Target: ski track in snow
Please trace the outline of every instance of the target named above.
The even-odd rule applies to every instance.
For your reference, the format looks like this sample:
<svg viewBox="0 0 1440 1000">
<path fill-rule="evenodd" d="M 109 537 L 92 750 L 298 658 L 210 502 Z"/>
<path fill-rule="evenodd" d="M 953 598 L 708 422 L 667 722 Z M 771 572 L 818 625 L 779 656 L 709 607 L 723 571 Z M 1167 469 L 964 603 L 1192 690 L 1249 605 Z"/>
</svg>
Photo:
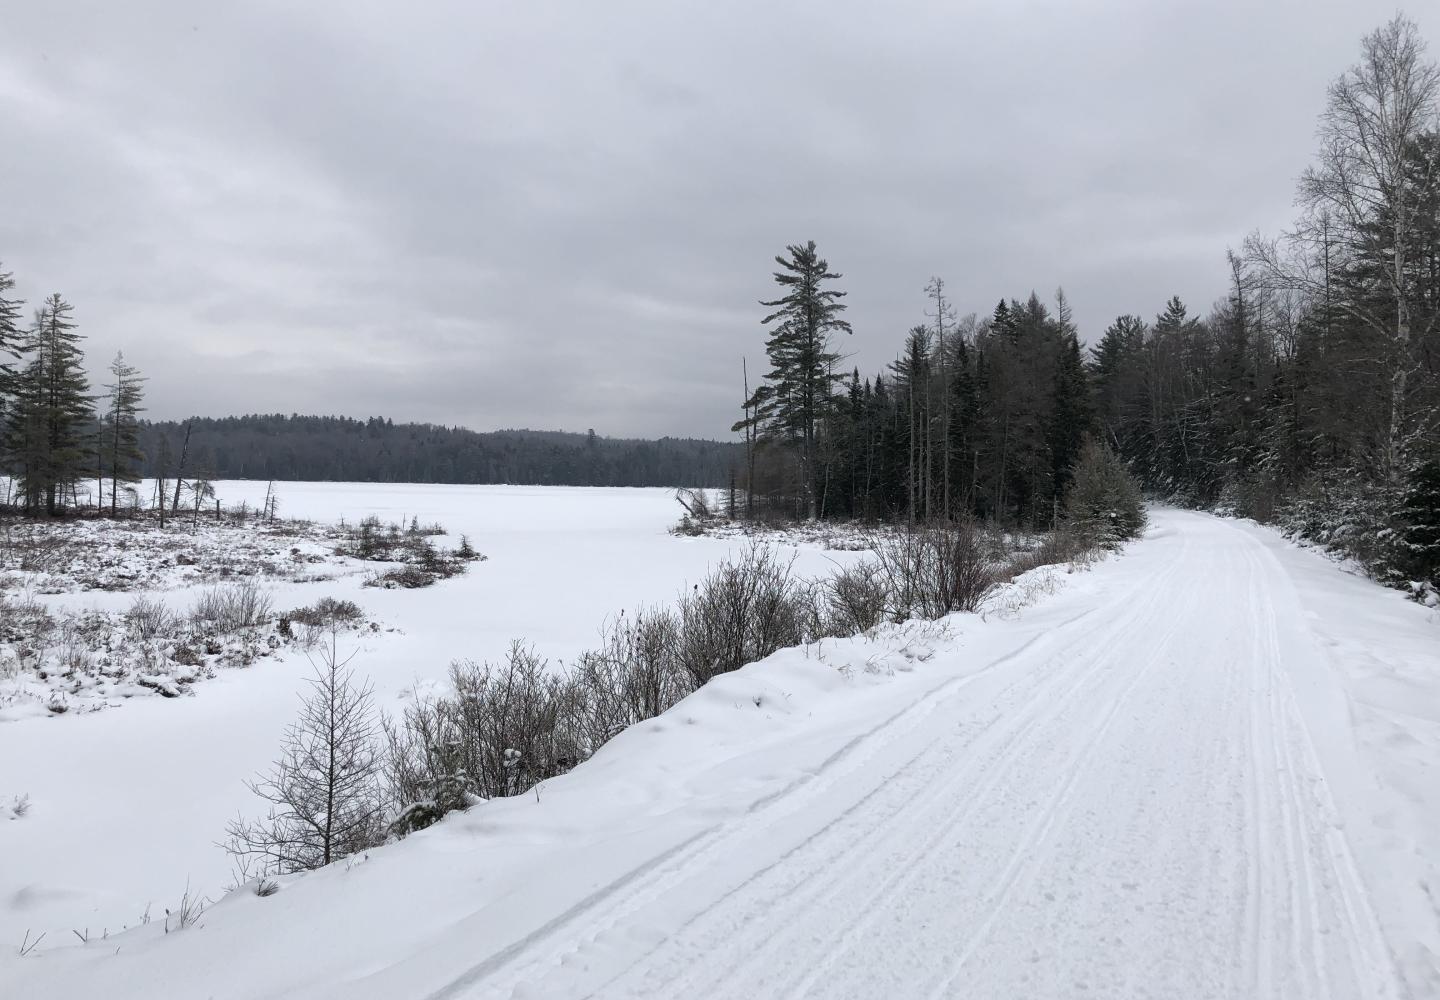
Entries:
<svg viewBox="0 0 1440 1000">
<path fill-rule="evenodd" d="M 1251 525 L 1162 508 L 1145 540 L 1001 621 L 956 615 L 943 631 L 906 629 L 779 654 L 716 680 L 658 719 L 629 728 L 583 766 L 529 795 L 493 801 L 367 857 L 294 880 L 269 900 L 236 892 L 205 915 L 204 926 L 167 936 L 146 927 L 107 941 L 0 963 L 0 1000 L 211 996 L 228 1000 L 510 1000 L 670 998 L 1023 998 L 1027 1000 L 1425 1000 L 1440 995 L 1440 917 L 1429 887 L 1440 883 L 1430 765 L 1440 747 L 1440 669 L 1427 612 Z"/>
<path fill-rule="evenodd" d="M 946 686 L 854 742 L 812 777 L 597 895 L 503 954 L 483 962 L 430 1000 L 490 997 L 1198 997 L 1391 998 L 1405 995 L 1338 825 L 1317 760 L 1286 684 L 1278 626 L 1270 591 L 1285 584 L 1259 544 L 1221 521 L 1190 523 L 1163 573 L 1052 631 L 1004 661 Z"/>
</svg>

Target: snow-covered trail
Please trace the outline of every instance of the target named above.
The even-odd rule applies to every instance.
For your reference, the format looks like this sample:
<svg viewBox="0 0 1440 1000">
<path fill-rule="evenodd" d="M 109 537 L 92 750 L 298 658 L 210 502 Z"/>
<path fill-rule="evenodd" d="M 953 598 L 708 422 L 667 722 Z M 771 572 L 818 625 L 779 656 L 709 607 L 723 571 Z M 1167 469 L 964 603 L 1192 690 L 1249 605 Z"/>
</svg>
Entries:
<svg viewBox="0 0 1440 1000">
<path fill-rule="evenodd" d="M 1369 896 L 1354 863 L 1289 678 L 1320 657 L 1287 575 L 1254 536 L 1218 519 L 1170 513 L 1163 570 L 1048 632 L 1002 661 L 940 688 L 858 740 L 811 779 L 669 854 L 648 870 L 602 892 L 507 953 L 487 960 L 433 997 L 1077 997 L 1383 998 L 1405 996 Z"/>
<path fill-rule="evenodd" d="M 789 650 L 716 679 L 660 717 L 628 728 L 583 765 L 526 795 L 490 801 L 398 843 L 286 883 L 273 898 L 228 894 L 193 928 L 167 936 L 156 926 L 18 959 L 0 949 L 0 1000 L 189 997 L 235 1000 L 546 1000 L 550 998 L 799 997 L 1422 1000 L 1440 995 L 1440 785 L 1440 654 L 1434 614 L 1254 525 L 1161 508 L 1144 539 L 1086 573 L 1060 574 L 1030 605 Z"/>
</svg>

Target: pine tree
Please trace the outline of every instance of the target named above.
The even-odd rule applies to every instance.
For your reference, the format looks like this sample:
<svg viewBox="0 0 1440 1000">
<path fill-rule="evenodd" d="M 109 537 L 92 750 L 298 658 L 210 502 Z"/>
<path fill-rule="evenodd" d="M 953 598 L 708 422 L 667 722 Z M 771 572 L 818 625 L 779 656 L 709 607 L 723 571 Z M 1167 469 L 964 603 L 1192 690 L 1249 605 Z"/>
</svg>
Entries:
<svg viewBox="0 0 1440 1000">
<path fill-rule="evenodd" d="M 1059 324 L 1063 340 L 1054 378 L 1054 403 L 1049 438 L 1056 506 L 1068 487 L 1069 481 L 1091 424 L 1090 391 L 1077 332 L 1069 321 L 1067 311 L 1061 308 Z"/>
<path fill-rule="evenodd" d="M 12 273 L 0 270 L 0 472 L 9 466 L 9 457 L 7 453 L 9 415 L 17 392 L 15 362 L 21 358 L 25 340 L 20 325 L 23 301 L 6 297 L 15 286 Z"/>
<path fill-rule="evenodd" d="M 931 457 L 926 429 L 930 423 L 929 389 L 931 376 L 932 345 L 930 329 L 922 324 L 911 329 L 906 339 L 904 355 L 891 365 L 895 390 L 905 409 L 904 438 L 906 446 L 907 468 L 905 492 L 909 521 L 929 520 L 932 492 L 930 475 Z"/>
<path fill-rule="evenodd" d="M 83 366 L 83 354 L 71 315 L 74 308 L 57 293 L 44 301 L 21 348 L 27 364 L 11 381 L 14 389 L 5 433 L 25 506 L 33 512 L 42 506 L 51 517 L 61 512 L 66 498 L 86 472 L 85 431 L 93 418 L 92 399 Z"/>
<path fill-rule="evenodd" d="M 1418 464 L 1409 474 L 1407 486 L 1399 512 L 1401 531 L 1403 570 L 1415 580 L 1440 584 L 1440 459 L 1431 459 Z"/>
<path fill-rule="evenodd" d="M 818 515 L 819 489 L 817 436 L 822 420 L 833 406 L 834 388 L 845 377 L 835 369 L 842 356 L 831 349 L 830 339 L 833 332 L 851 333 L 850 324 L 839 317 L 846 307 L 840 300 L 846 293 L 823 285 L 843 276 L 829 270 L 828 262 L 818 256 L 814 241 L 786 247 L 787 255 L 774 258 L 781 268 L 772 277 L 787 292 L 781 298 L 760 303 L 773 311 L 761 321 L 773 331 L 765 347 L 772 366 L 763 383 L 747 403 L 749 417 L 767 438 L 793 446 L 799 453 L 802 502 L 808 518 Z"/>
<path fill-rule="evenodd" d="M 1066 499 L 1066 519 L 1070 528 L 1089 544 L 1113 547 L 1140 534 L 1147 522 L 1140 486 L 1117 456 L 1103 442 L 1086 440 L 1073 471 Z"/>
<path fill-rule="evenodd" d="M 20 358 L 24 336 L 20 328 L 23 300 L 6 298 L 7 293 L 11 292 L 15 286 L 12 273 L 0 270 L 0 377 L 13 372 L 13 362 Z M 0 384 L 0 401 L 3 401 L 3 384 Z"/>
<path fill-rule="evenodd" d="M 112 517 L 116 516 L 118 509 L 118 488 L 121 483 L 132 484 L 141 479 L 137 464 L 144 459 L 138 445 L 138 415 L 144 409 L 139 405 L 143 397 L 142 385 L 146 380 L 136 368 L 126 363 L 122 353 L 118 353 L 109 368 L 114 381 L 105 386 L 108 392 L 108 403 L 101 425 L 101 442 L 102 462 L 108 466 L 111 482 L 110 504 Z"/>
</svg>

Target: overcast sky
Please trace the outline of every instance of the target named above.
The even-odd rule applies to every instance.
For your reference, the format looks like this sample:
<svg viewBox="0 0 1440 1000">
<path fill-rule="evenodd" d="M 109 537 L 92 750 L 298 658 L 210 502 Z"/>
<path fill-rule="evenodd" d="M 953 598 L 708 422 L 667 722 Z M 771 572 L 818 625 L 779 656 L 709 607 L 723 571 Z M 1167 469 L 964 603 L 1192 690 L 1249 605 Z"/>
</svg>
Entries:
<svg viewBox="0 0 1440 1000">
<path fill-rule="evenodd" d="M 771 297 L 771 258 L 788 243 L 812 239 L 844 278 L 855 333 L 843 346 L 867 373 L 892 360 L 906 327 L 923 319 L 925 281 L 943 275 L 961 312 L 989 313 L 997 299 L 1065 289 L 1086 339 L 1123 311 L 1152 317 L 1173 293 L 1202 313 L 1224 289 L 1224 251 L 1252 229 L 1277 230 L 1291 218 L 1294 181 L 1314 151 L 1314 124 L 1328 82 L 1356 60 L 1359 38 L 1396 11 L 1364 0 L 913 3 L 566 2 L 478 0 L 197 3 L 187 0 L 10 3 L 0 32 L 0 259 L 30 301 L 59 290 L 73 302 L 97 368 L 120 349 L 148 375 L 151 416 L 291 411 L 623 434 L 725 435 L 738 410 L 741 355 L 763 367 L 762 298 Z M 1434 51 L 1440 44 L 1440 4 L 1411 8 Z"/>
</svg>

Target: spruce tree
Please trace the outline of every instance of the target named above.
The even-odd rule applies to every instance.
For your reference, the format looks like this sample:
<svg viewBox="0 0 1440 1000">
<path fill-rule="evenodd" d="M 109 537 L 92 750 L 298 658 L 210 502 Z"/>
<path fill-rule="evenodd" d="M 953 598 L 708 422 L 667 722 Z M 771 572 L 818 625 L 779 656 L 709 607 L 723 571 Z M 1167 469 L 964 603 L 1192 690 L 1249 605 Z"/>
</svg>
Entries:
<svg viewBox="0 0 1440 1000">
<path fill-rule="evenodd" d="M 67 493 L 83 477 L 86 458 L 85 431 L 93 416 L 88 381 L 83 368 L 83 353 L 71 314 L 74 308 L 57 293 L 49 297 L 38 311 L 24 349 L 29 362 L 19 375 L 9 434 L 19 467 L 20 487 L 28 508 L 35 510 L 43 504 L 47 514 L 54 516 L 62 511 Z"/>
<path fill-rule="evenodd" d="M 108 392 L 108 402 L 101 426 L 102 468 L 107 465 L 111 480 L 110 503 L 112 518 L 118 513 L 118 485 L 137 483 L 141 478 L 138 465 L 144 458 L 138 444 L 138 414 L 142 412 L 143 384 L 146 380 L 135 367 L 125 362 L 122 352 L 117 354 L 109 369 L 114 381 L 105 386 Z"/>
<path fill-rule="evenodd" d="M 24 336 L 20 328 L 23 300 L 7 298 L 7 294 L 11 292 L 15 286 L 12 273 L 0 270 L 0 376 L 13 372 L 13 362 L 20 358 Z"/>
<path fill-rule="evenodd" d="M 1147 519 L 1140 487 L 1123 463 L 1104 443 L 1092 439 L 1085 442 L 1073 470 L 1066 498 L 1066 521 L 1085 543 L 1116 548 L 1120 543 L 1139 536 L 1145 527 Z"/>
<path fill-rule="evenodd" d="M 929 393 L 932 354 L 931 331 L 926 325 L 913 326 L 906 338 L 904 354 L 891 365 L 895 389 L 905 409 L 904 440 L 906 444 L 906 494 L 909 521 L 928 520 L 931 514 L 932 489 L 929 471 L 931 466 L 926 429 L 930 422 Z"/>
<path fill-rule="evenodd" d="M 1077 334 L 1074 328 L 1062 321 L 1061 326 L 1063 341 L 1054 379 L 1054 403 L 1050 431 L 1050 447 L 1057 512 L 1059 498 L 1067 489 L 1073 467 L 1077 462 L 1091 422 L 1090 391 Z"/>
<path fill-rule="evenodd" d="M 1416 465 L 1407 476 L 1407 486 L 1399 512 L 1402 547 L 1402 569 L 1414 580 L 1440 584 L 1440 459 L 1431 458 Z"/>
<path fill-rule="evenodd" d="M 7 297 L 15 286 L 12 273 L 0 270 L 0 472 L 9 467 L 9 456 L 7 452 L 9 415 L 17 389 L 15 382 L 17 375 L 14 363 L 20 359 L 24 338 L 20 325 L 23 301 Z"/>
</svg>

